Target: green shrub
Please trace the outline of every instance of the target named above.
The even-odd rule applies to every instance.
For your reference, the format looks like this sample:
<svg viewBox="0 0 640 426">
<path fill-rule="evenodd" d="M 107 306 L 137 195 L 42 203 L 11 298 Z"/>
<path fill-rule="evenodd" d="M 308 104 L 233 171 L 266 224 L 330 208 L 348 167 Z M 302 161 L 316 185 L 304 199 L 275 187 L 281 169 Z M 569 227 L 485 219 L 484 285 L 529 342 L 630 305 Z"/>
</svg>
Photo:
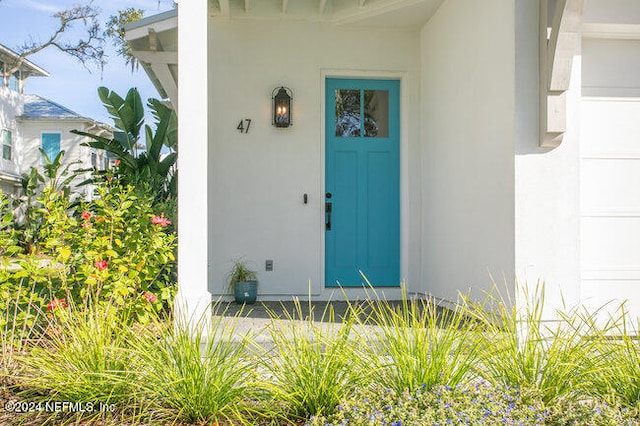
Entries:
<svg viewBox="0 0 640 426">
<path fill-rule="evenodd" d="M 0 190 L 0 256 L 12 256 L 20 251 L 18 244 L 16 232 L 13 228 L 14 216 L 12 211 L 11 211 L 9 198 Z"/>
<path fill-rule="evenodd" d="M 50 186 L 45 188 L 38 199 L 41 206 L 38 210 L 40 225 L 35 244 L 31 246 L 31 252 L 11 258 L 12 266 L 0 269 L 0 302 L 15 298 L 17 294 L 25 293 L 25 288 L 32 288 L 35 296 L 24 294 L 19 298 L 24 301 L 28 298 L 39 300 L 43 308 L 52 300 L 66 298 L 81 300 L 90 295 L 95 300 L 107 300 L 136 313 L 137 320 L 145 321 L 150 312 L 160 310 L 167 306 L 173 295 L 175 261 L 174 254 L 176 243 L 175 233 L 167 229 L 171 223 L 163 215 L 156 212 L 153 203 L 153 195 L 139 189 L 105 183 L 97 188 L 98 198 L 91 202 L 74 206 L 65 192 L 56 191 Z"/>
</svg>

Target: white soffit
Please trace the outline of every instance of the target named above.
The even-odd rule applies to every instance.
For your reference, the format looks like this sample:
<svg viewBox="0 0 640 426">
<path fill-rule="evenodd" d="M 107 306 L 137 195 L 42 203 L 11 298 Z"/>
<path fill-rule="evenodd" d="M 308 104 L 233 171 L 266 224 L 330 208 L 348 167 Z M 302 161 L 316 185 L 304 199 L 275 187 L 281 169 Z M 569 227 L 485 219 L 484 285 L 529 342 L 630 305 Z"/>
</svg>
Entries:
<svg viewBox="0 0 640 426">
<path fill-rule="evenodd" d="M 339 25 L 346 25 L 364 27 L 414 29 L 418 28 L 426 22 L 435 12 L 444 0 L 259 0 L 214 0 L 212 4 L 211 15 L 215 17 L 235 19 L 280 19 L 319 21 L 330 22 Z"/>
</svg>

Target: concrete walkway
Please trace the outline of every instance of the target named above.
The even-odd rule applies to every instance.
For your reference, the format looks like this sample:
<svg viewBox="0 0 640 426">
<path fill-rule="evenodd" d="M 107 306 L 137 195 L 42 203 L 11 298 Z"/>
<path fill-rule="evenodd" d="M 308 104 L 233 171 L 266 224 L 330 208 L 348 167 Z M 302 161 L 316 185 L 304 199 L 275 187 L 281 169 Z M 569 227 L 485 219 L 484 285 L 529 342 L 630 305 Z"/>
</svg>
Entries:
<svg viewBox="0 0 640 426">
<path fill-rule="evenodd" d="M 293 300 L 283 302 L 258 302 L 252 305 L 242 305 L 232 302 L 221 302 L 214 309 L 214 321 L 217 317 L 224 323 L 233 324 L 235 336 L 239 339 L 248 334 L 253 336 L 252 340 L 263 346 L 269 347 L 272 340 L 268 327 L 279 327 L 286 332 L 291 329 L 293 320 L 296 327 L 310 326 L 309 319 L 309 312 L 312 312 L 313 327 L 319 327 L 324 330 L 338 329 L 337 327 L 348 314 L 350 304 L 344 301 L 318 302 L 311 302 L 301 301 L 298 306 Z M 354 326 L 354 331 L 373 337 L 379 330 L 378 326 L 371 324 Z M 351 305 L 359 309 L 361 320 L 365 320 L 372 310 L 367 302 L 351 302 Z M 398 306 L 401 301 L 386 301 L 393 306 Z"/>
</svg>

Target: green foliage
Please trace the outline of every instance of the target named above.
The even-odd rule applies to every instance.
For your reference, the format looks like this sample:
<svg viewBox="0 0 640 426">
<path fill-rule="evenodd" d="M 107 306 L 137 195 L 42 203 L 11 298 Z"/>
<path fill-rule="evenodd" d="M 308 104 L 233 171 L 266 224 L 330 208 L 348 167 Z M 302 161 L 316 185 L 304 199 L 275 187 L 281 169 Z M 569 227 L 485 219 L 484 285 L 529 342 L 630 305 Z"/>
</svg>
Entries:
<svg viewBox="0 0 640 426">
<path fill-rule="evenodd" d="M 144 110 L 139 93 L 135 88 L 130 89 L 124 98 L 104 87 L 99 87 L 98 93 L 101 100 L 114 121 L 117 130 L 111 139 L 85 132 L 75 130 L 71 132 L 92 139 L 84 145 L 97 149 L 105 150 L 116 157 L 118 163 L 115 177 L 122 185 L 148 186 L 152 193 L 156 194 L 154 200 L 159 203 L 168 198 L 175 198 L 176 186 L 174 175 L 177 154 L 174 150 L 177 139 L 177 117 L 174 111 L 155 99 L 150 99 L 148 105 L 156 121 L 155 133 L 149 125 L 144 126 L 145 150 L 140 150 L 140 140 L 144 118 Z M 96 172 L 97 180 L 106 176 Z M 169 151 L 166 155 L 162 155 L 163 150 Z"/>
<path fill-rule="evenodd" d="M 369 365 L 375 366 L 379 372 L 378 381 L 384 386 L 400 393 L 407 389 L 412 392 L 423 386 L 430 388 L 437 385 L 447 385 L 454 386 L 468 378 L 478 360 L 478 345 L 473 340 L 473 325 L 462 309 L 451 310 L 439 307 L 431 300 L 407 300 L 406 294 L 398 307 L 383 301 L 373 301 L 369 303 L 372 313 L 370 321 L 380 326 L 370 334 L 370 350 L 364 355 Z"/>
<path fill-rule="evenodd" d="M 495 290 L 482 305 L 470 303 L 468 312 L 486 328 L 477 335 L 478 346 L 483 349 L 480 355 L 480 361 L 476 366 L 476 373 L 497 385 L 537 390 L 543 402 L 550 403 L 556 400 L 574 397 L 589 387 L 589 371 L 601 362 L 598 357 L 601 331 L 597 329 L 593 315 L 576 313 L 565 315 L 559 313 L 558 321 L 546 322 L 542 320 L 544 305 L 544 287 L 538 286 L 531 295 L 523 288 L 516 303 L 502 296 Z M 487 310 L 489 306 L 496 307 L 494 311 Z"/>
<path fill-rule="evenodd" d="M 4 390 L 13 384 L 15 378 L 20 376 L 21 370 L 19 365 L 16 361 L 16 357 L 24 351 L 27 345 L 28 339 L 35 337 L 40 334 L 36 320 L 41 313 L 37 303 L 33 298 L 33 293 L 26 292 L 27 296 L 30 294 L 32 298 L 24 303 L 23 298 L 25 292 L 18 291 L 15 298 L 2 297 L 3 302 L 0 306 L 0 312 L 5 313 L 0 320 L 0 391 Z"/>
<path fill-rule="evenodd" d="M 61 197 L 70 198 L 77 198 L 77 194 L 72 194 L 71 183 L 77 176 L 78 170 L 70 170 L 77 162 L 66 165 L 62 163 L 65 151 L 60 151 L 54 159 L 50 159 L 44 151 L 40 149 L 44 162 L 42 174 L 36 167 L 31 167 L 30 172 L 22 175 L 21 181 L 22 187 L 22 194 L 19 199 L 14 201 L 12 205 L 16 213 L 11 212 L 10 224 L 6 227 L 8 231 L 13 232 L 22 251 L 27 253 L 39 252 L 43 227 L 47 225 L 43 220 L 45 209 L 41 195 L 43 186 L 51 193 L 58 193 Z M 9 256 L 16 254 L 19 251 L 13 248 Z M 8 235 L 4 228 L 0 228 L 4 235 Z M 0 211 L 4 210 L 0 206 Z"/>
<path fill-rule="evenodd" d="M 190 329 L 186 327 L 155 323 L 160 338 L 150 339 L 143 335 L 130 341 L 136 361 L 134 366 L 142 394 L 152 402 L 156 410 L 173 414 L 175 418 L 192 422 L 213 422 L 218 425 L 217 420 L 242 418 L 248 403 L 256 396 L 254 360 L 248 354 L 247 348 L 248 340 L 240 336 L 235 336 L 234 329 L 235 318 L 226 318 L 223 312 L 214 317 L 210 326 L 202 321 Z"/>
<path fill-rule="evenodd" d="M 10 207 L 10 200 L 0 189 L 0 256 L 11 256 L 20 251 L 20 247 L 18 245 L 17 235 L 13 227 L 14 219 L 14 215 Z"/>
<path fill-rule="evenodd" d="M 96 304 L 89 298 L 82 300 L 81 306 L 75 306 L 72 299 L 68 298 L 63 305 L 59 305 L 43 316 L 47 319 L 46 330 L 46 345 L 33 344 L 28 352 L 19 358 L 21 365 L 28 371 L 18 379 L 19 385 L 27 390 L 23 394 L 33 400 L 48 400 L 52 399 L 79 402 L 93 402 L 114 403 L 122 407 L 135 399 L 137 389 L 130 366 L 131 362 L 130 354 L 126 350 L 133 328 L 127 327 L 126 311 L 110 304 Z"/>
<path fill-rule="evenodd" d="M 272 312 L 272 322 L 269 332 L 275 348 L 270 357 L 266 354 L 260 356 L 263 366 L 273 381 L 267 385 L 277 401 L 284 403 L 287 412 L 294 416 L 301 417 L 331 412 L 343 397 L 352 394 L 356 387 L 367 382 L 370 378 L 371 372 L 361 363 L 357 348 L 359 344 L 351 335 L 355 319 L 351 315 L 338 324 L 333 324 L 334 316 L 330 305 L 323 314 L 319 323 L 315 322 L 311 306 L 309 317 L 304 318 L 300 304 L 296 300 L 296 313 L 288 314 L 281 325 Z M 327 323 L 321 324 L 326 319 Z"/>
<path fill-rule="evenodd" d="M 438 386 L 430 390 L 424 386 L 412 392 L 406 391 L 400 393 L 377 385 L 370 389 L 361 389 L 354 397 L 344 399 L 334 414 L 328 417 L 318 417 L 310 419 L 309 426 L 336 426 L 346 424 L 356 426 L 390 425 L 394 426 L 411 425 L 435 425 L 442 426 L 451 424 L 488 425 L 581 425 L 604 426 L 635 425 L 639 424 L 636 412 L 615 406 L 610 406 L 597 400 L 585 401 L 564 401 L 551 405 L 546 405 L 540 398 L 536 391 L 498 386 L 493 386 L 483 381 L 475 381 L 454 386 Z"/>
<path fill-rule="evenodd" d="M 237 282 L 242 282 L 253 281 L 257 279 L 257 275 L 256 271 L 249 268 L 247 261 L 240 259 L 234 259 L 232 268 L 227 275 L 227 280 L 230 291 Z"/>
<path fill-rule="evenodd" d="M 68 196 L 71 190 L 70 185 L 77 175 L 77 171 L 72 171 L 71 167 L 80 163 L 79 161 L 70 163 L 65 166 L 62 161 L 66 151 L 61 151 L 51 160 L 44 150 L 40 149 L 42 155 L 44 160 L 43 173 L 37 180 L 42 182 L 49 188 L 54 191 L 64 191 Z M 39 174 L 39 172 L 32 166 L 31 173 Z"/>
<path fill-rule="evenodd" d="M 640 343 L 637 336 L 639 323 L 632 327 L 627 322 L 628 313 L 623 303 L 620 307 L 618 321 L 609 328 L 609 336 L 602 334 L 598 339 L 601 362 L 588 371 L 590 382 L 589 392 L 594 396 L 605 399 L 614 404 L 619 403 L 626 407 L 634 409 L 640 408 Z"/>
<path fill-rule="evenodd" d="M 117 54 L 125 59 L 127 65 L 131 65 L 133 71 L 137 66 L 136 58 L 132 54 L 132 50 L 126 41 L 125 36 L 124 25 L 131 22 L 142 19 L 144 16 L 144 10 L 131 7 L 123 9 L 118 9 L 116 15 L 110 15 L 110 16 L 106 23 L 106 28 L 104 35 L 112 40 L 112 44 L 116 49 Z"/>
<path fill-rule="evenodd" d="M 39 231 L 41 224 L 38 212 L 39 205 L 37 203 L 37 190 L 39 186 L 45 180 L 36 168 L 31 168 L 30 173 L 23 175 L 21 180 L 22 186 L 22 194 L 19 200 L 19 212 L 22 216 L 22 221 L 15 221 L 14 228 L 22 230 L 19 234 L 20 238 L 20 244 L 26 252 L 31 252 L 34 247 L 38 242 Z"/>
<path fill-rule="evenodd" d="M 153 204 L 154 195 L 141 188 L 123 187 L 116 183 L 104 183 L 97 188 L 98 199 L 72 208 L 72 203 L 64 191 L 57 191 L 54 186 L 47 186 L 37 198 L 37 207 L 31 209 L 32 222 L 39 225 L 33 231 L 31 250 L 10 260 L 12 267 L 0 269 L 0 303 L 21 293 L 20 300 L 35 298 L 45 305 L 51 300 L 71 297 L 77 300 L 90 296 L 104 300 L 108 299 L 118 306 L 135 310 L 137 319 L 143 321 L 150 312 L 160 310 L 170 302 L 173 292 L 176 238 L 169 221 L 156 211 Z M 26 291 L 26 287 L 33 289 L 33 297 Z"/>
<path fill-rule="evenodd" d="M 503 352 L 510 335 L 530 328 L 511 328 L 505 317 L 478 314 L 479 305 L 469 305 L 467 313 L 475 316 L 477 326 L 469 328 L 466 320 L 454 321 L 443 309 L 431 316 L 433 305 L 407 301 L 395 307 L 381 301 L 358 308 L 350 305 L 347 317 L 336 321 L 329 306 L 316 322 L 311 308 L 309 316 L 304 316 L 300 304 L 282 320 L 272 311 L 268 332 L 271 339 L 266 346 L 253 335 L 240 335 L 235 328 L 240 316 L 230 317 L 224 310 L 214 309 L 211 328 L 202 322 L 187 329 L 151 311 L 145 325 L 133 321 L 137 312 L 110 299 L 100 301 L 88 296 L 76 304 L 74 299 L 59 300 L 44 311 L 34 301 L 29 308 L 45 319 L 45 330 L 17 324 L 10 319 L 21 306 L 9 300 L 3 336 L 2 381 L 19 384 L 21 393 L 10 399 L 25 401 L 55 400 L 115 402 L 116 412 L 100 419 L 106 424 L 300 424 L 303 417 L 309 426 L 332 425 L 440 425 L 452 424 L 519 425 L 640 425 L 637 406 L 632 396 L 635 356 L 627 351 L 637 347 L 628 333 L 615 340 L 606 334 L 614 329 L 608 324 L 596 328 L 593 315 L 571 313 L 560 318 L 565 325 L 532 354 L 539 359 L 538 380 L 523 382 L 531 386 L 507 385 L 517 367 L 491 368 L 491 362 L 506 362 L 506 357 L 494 356 L 493 351 Z M 415 347 L 394 342 L 375 343 L 375 339 L 404 339 L 432 349 L 429 356 L 439 357 L 445 377 L 434 387 L 426 383 L 399 391 L 387 386 L 394 372 L 407 368 L 407 359 L 430 366 L 434 364 Z M 577 326 L 584 332 L 584 345 L 594 340 L 586 370 L 587 379 L 600 369 L 603 375 L 590 381 L 592 387 L 601 380 L 610 380 L 601 394 L 582 385 L 583 373 L 572 359 L 569 365 L 550 365 L 568 360 L 554 353 L 553 339 L 571 339 Z M 445 364 L 456 363 L 455 350 L 440 350 L 436 347 L 452 348 L 439 333 L 429 334 L 429 327 L 458 337 L 459 343 L 469 338 L 469 333 L 485 334 L 487 340 L 477 337 L 486 347 L 477 348 L 477 378 L 465 373 L 456 385 L 447 378 L 453 370 Z M 51 423 L 88 424 L 96 414 L 85 413 L 72 416 L 57 413 L 41 420 Z M 547 384 L 568 367 L 574 368 L 579 379 L 567 381 L 571 391 L 559 385 L 554 392 Z M 411 353 L 404 358 L 391 353 L 402 346 Z M 526 338 L 517 333 L 522 351 L 526 351 Z M 516 354 L 510 363 L 522 362 L 526 357 Z M 606 364 L 617 360 L 618 364 L 607 370 Z M 13 386 L 5 386 L 5 392 L 14 392 Z"/>
</svg>

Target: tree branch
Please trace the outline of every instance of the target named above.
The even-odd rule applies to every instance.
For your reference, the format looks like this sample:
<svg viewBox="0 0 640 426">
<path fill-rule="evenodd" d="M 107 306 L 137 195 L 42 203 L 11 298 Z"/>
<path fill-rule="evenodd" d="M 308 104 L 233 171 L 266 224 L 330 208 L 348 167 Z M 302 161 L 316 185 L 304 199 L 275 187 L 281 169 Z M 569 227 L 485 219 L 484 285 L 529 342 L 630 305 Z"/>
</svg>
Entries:
<svg viewBox="0 0 640 426">
<path fill-rule="evenodd" d="M 97 65 L 101 71 L 105 63 L 105 55 L 103 47 L 104 39 L 98 19 L 100 11 L 91 1 L 85 5 L 77 5 L 69 9 L 63 10 L 51 15 L 58 20 L 58 26 L 49 39 L 43 42 L 29 41 L 24 43 L 17 49 L 18 57 L 13 61 L 7 64 L 4 73 L 0 70 L 1 75 L 6 78 L 17 72 L 28 57 L 50 47 L 56 48 L 62 52 L 75 58 L 90 72 L 89 65 Z M 64 35 L 76 24 L 82 24 L 83 35 L 71 40 L 64 40 Z"/>
</svg>

